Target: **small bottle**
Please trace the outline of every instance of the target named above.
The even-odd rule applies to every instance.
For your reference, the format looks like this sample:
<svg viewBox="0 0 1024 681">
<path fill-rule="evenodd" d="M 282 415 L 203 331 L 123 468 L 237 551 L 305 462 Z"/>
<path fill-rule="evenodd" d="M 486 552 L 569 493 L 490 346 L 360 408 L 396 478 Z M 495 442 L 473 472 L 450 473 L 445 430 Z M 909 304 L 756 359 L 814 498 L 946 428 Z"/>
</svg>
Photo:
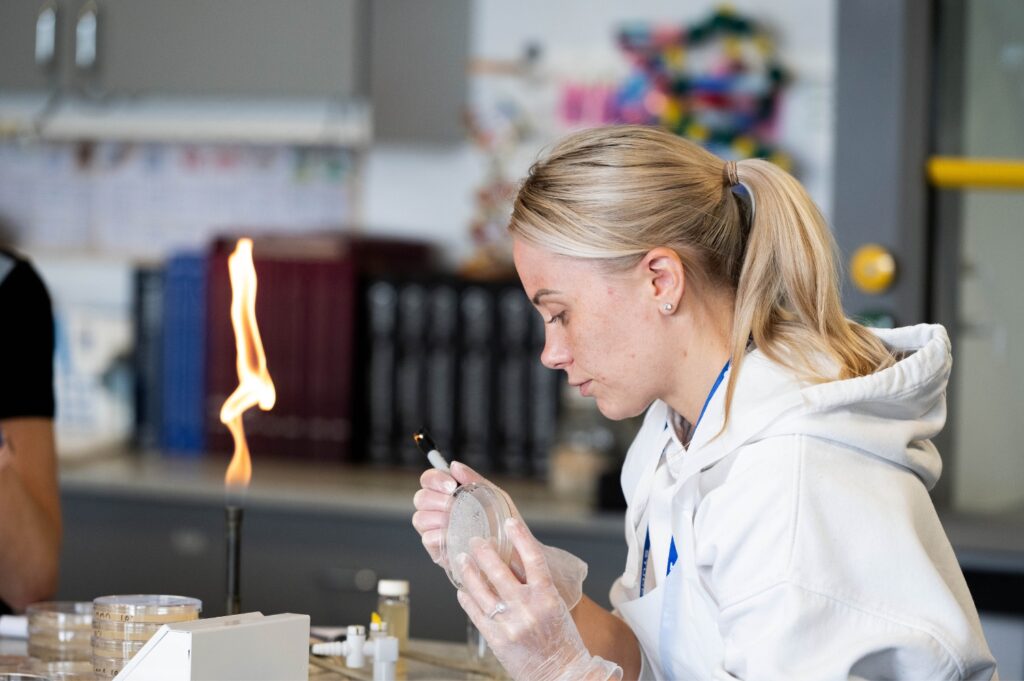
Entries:
<svg viewBox="0 0 1024 681">
<path fill-rule="evenodd" d="M 400 650 L 405 650 L 409 635 L 409 583 L 405 580 L 378 580 L 378 599 L 377 610 L 382 620 L 386 625 L 388 634 L 398 639 Z"/>
</svg>

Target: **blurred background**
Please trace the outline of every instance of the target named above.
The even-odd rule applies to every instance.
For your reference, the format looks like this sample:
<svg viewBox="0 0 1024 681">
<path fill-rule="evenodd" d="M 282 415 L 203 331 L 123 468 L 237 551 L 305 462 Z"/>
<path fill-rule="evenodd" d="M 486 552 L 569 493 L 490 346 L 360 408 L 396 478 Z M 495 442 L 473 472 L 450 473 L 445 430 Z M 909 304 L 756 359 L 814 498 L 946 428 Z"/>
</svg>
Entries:
<svg viewBox="0 0 1024 681">
<path fill-rule="evenodd" d="M 617 472 L 637 423 L 608 423 L 538 362 L 544 331 L 512 272 L 504 228 L 516 182 L 547 145 L 573 129 L 623 122 L 663 125 L 729 158 L 766 157 L 792 170 L 832 222 L 842 253 L 847 314 L 879 327 L 938 321 L 951 332 L 955 361 L 947 426 L 939 441 L 946 470 L 933 495 L 974 594 L 1005 679 L 1024 676 L 1024 424 L 1023 307 L 1016 296 L 1022 285 L 1024 121 L 1024 6 L 1017 0 L 748 0 L 725 7 L 706 1 L 296 0 L 4 0 L 0 5 L 0 242 L 30 256 L 50 289 L 56 316 L 57 429 L 65 523 L 60 596 L 75 599 L 132 591 L 199 595 L 217 615 L 223 592 L 222 474 L 232 442 L 217 413 L 236 382 L 226 259 L 238 236 L 253 236 L 259 288 L 257 315 L 279 399 L 274 411 L 245 414 L 255 471 L 249 495 L 242 582 L 246 610 L 309 612 L 315 623 L 361 622 L 380 576 L 412 581 L 412 635 L 460 640 L 466 625 L 444 576 L 426 557 L 407 519 L 423 458 L 412 446 L 411 432 L 426 424 L 444 452 L 496 477 L 515 497 L 541 538 L 583 555 L 591 565 L 588 593 L 602 603 L 625 558 Z"/>
</svg>

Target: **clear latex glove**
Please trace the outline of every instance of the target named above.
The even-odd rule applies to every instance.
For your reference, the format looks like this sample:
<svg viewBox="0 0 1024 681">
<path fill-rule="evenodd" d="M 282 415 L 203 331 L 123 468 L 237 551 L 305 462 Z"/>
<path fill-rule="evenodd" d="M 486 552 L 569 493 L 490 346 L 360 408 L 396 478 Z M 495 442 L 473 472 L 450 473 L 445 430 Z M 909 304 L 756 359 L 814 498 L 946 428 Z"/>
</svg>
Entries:
<svg viewBox="0 0 1024 681">
<path fill-rule="evenodd" d="M 497 489 L 506 500 L 514 518 L 522 518 L 508 494 L 487 480 L 465 464 L 453 461 L 450 473 L 431 468 L 425 471 L 420 478 L 421 489 L 414 496 L 415 512 L 412 519 L 413 526 L 420 533 L 422 542 L 434 562 L 448 568 L 442 561 L 440 548 L 450 506 L 451 496 L 459 484 L 482 483 Z M 561 549 L 541 545 L 555 587 L 571 611 L 582 598 L 582 586 L 588 571 L 587 564 L 576 556 Z M 511 563 L 513 571 L 521 578 L 524 574 L 522 561 L 517 551 L 513 552 Z"/>
<path fill-rule="evenodd" d="M 462 554 L 455 559 L 462 561 L 463 589 L 457 594 L 460 604 L 480 631 L 509 675 L 517 681 L 569 681 L 573 680 L 604 681 L 622 678 L 622 668 L 588 652 L 565 603 L 556 589 L 541 545 L 518 518 L 507 521 L 508 532 L 523 563 L 524 577 L 520 578 L 501 560 L 491 543 L 481 540 L 475 541 L 471 555 Z"/>
</svg>

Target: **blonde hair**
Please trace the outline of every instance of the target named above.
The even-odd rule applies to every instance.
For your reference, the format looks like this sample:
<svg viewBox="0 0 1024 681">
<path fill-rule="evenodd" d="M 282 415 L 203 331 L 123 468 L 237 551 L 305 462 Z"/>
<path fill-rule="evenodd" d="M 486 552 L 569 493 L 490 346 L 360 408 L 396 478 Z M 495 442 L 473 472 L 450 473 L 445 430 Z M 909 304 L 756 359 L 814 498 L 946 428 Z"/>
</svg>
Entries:
<svg viewBox="0 0 1024 681">
<path fill-rule="evenodd" d="M 733 167 L 700 146 L 659 129 L 641 126 L 614 126 L 577 132 L 564 139 L 531 168 L 515 199 L 509 230 L 514 235 L 556 254 L 594 260 L 613 270 L 631 267 L 654 247 L 672 247 L 698 284 L 733 292 L 735 301 L 730 345 L 732 368 L 726 394 L 726 424 L 739 371 L 750 339 L 769 359 L 788 367 L 806 381 L 821 382 L 867 375 L 894 363 L 892 354 L 868 329 L 846 318 L 841 305 L 836 245 L 823 216 L 799 182 L 778 166 L 760 159 L 741 160 Z M 730 186 L 737 179 L 751 196 L 752 214 Z"/>
</svg>

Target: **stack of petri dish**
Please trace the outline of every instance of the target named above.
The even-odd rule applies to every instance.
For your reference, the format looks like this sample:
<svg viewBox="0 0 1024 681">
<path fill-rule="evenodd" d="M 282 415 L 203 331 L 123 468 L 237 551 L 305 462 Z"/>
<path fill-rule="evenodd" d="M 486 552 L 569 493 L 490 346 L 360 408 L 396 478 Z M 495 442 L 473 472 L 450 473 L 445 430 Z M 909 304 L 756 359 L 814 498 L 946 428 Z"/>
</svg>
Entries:
<svg viewBox="0 0 1024 681">
<path fill-rule="evenodd" d="M 29 605 L 26 610 L 29 636 L 28 643 L 28 652 L 30 657 L 46 662 L 62 662 L 89 661 L 91 653 L 92 616 L 93 606 L 91 602 L 59 601 L 61 602 L 42 602 Z"/>
<path fill-rule="evenodd" d="M 91 646 L 93 669 L 97 679 L 113 679 L 163 624 L 187 621 L 198 619 L 202 608 L 201 600 L 183 596 L 137 594 L 104 596 L 96 599 L 92 602 L 93 613 Z"/>
</svg>

